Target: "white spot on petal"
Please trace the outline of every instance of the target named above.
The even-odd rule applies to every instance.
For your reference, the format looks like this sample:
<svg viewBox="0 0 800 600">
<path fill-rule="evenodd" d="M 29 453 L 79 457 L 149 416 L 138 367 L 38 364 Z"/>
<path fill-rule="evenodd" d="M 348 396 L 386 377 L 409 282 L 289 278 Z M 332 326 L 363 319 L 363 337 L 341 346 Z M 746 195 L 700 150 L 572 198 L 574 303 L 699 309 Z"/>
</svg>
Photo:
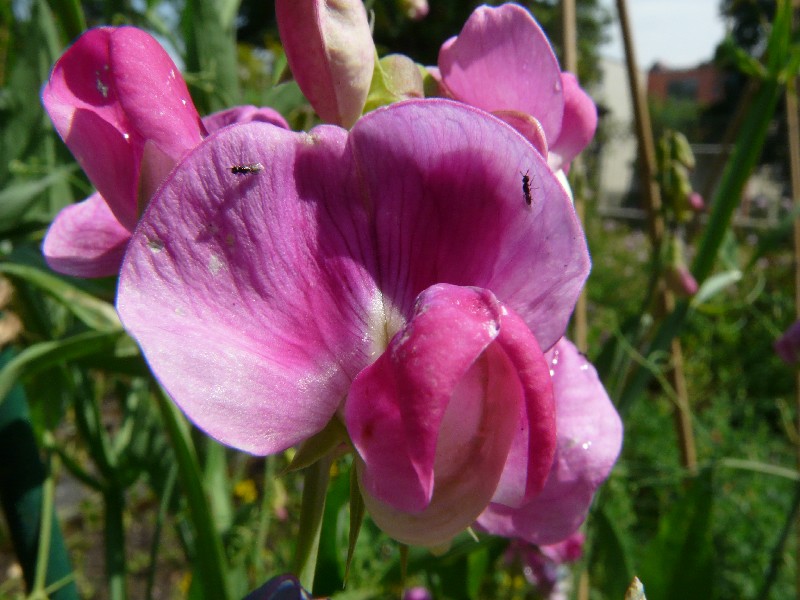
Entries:
<svg viewBox="0 0 800 600">
<path fill-rule="evenodd" d="M 212 275 L 218 274 L 222 269 L 224 265 L 218 256 L 212 254 L 209 259 L 208 268 Z"/>
</svg>

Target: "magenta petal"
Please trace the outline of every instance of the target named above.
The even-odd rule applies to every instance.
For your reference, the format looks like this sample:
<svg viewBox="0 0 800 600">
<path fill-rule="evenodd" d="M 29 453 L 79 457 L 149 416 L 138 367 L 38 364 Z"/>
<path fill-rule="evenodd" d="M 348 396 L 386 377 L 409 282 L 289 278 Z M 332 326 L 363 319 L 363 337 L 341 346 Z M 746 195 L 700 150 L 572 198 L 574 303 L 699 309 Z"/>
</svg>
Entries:
<svg viewBox="0 0 800 600">
<path fill-rule="evenodd" d="M 580 526 L 586 516 L 595 490 L 607 477 L 620 451 L 622 440 L 622 424 L 594 369 L 570 342 L 562 339 L 549 354 L 552 367 L 556 409 L 558 448 L 552 471 L 543 491 L 531 501 L 517 510 L 494 502 L 480 517 L 477 524 L 491 533 L 511 537 L 519 537 L 536 544 L 551 544 L 566 538 Z"/>
<path fill-rule="evenodd" d="M 345 419 L 353 443 L 366 465 L 362 481 L 366 492 L 402 511 L 419 513 L 430 501 L 434 484 L 434 461 L 441 423 L 454 391 L 472 365 L 496 336 L 499 330 L 500 307 L 491 292 L 439 284 L 421 293 L 405 328 L 393 338 L 386 352 L 356 377 L 351 387 L 345 407 Z"/>
<path fill-rule="evenodd" d="M 530 436 L 548 452 L 543 461 L 550 465 L 554 443 L 554 417 L 547 364 L 524 324 L 522 332 L 514 329 L 521 324 L 484 289 L 437 285 L 422 293 L 408 325 L 395 336 L 386 352 L 354 380 L 344 411 L 349 433 L 360 455 L 359 474 L 367 508 L 379 527 L 403 543 L 433 545 L 445 542 L 469 525 L 488 503 L 496 489 L 514 433 L 521 427 L 548 431 L 552 439 L 542 443 L 542 436 Z M 507 322 L 513 324 L 510 331 L 504 332 Z M 520 423 L 520 416 L 532 422 Z"/>
<path fill-rule="evenodd" d="M 520 316 L 532 331 L 543 350 L 553 345 L 562 336 L 590 267 L 585 238 L 570 199 L 539 153 L 516 131 L 485 112 L 452 101 L 431 99 L 396 104 L 363 116 L 351 131 L 351 140 L 368 198 L 374 199 L 379 262 L 378 287 L 383 290 L 385 301 L 400 314 L 409 314 L 417 295 L 435 283 L 475 286 L 491 290 L 503 303 Z M 528 207 L 522 188 L 522 174 L 530 176 L 532 204 Z"/>
<path fill-rule="evenodd" d="M 116 88 L 117 99 L 131 124 L 141 138 L 155 142 L 162 151 L 177 161 L 185 151 L 200 142 L 202 138 L 200 119 L 181 74 L 169 56 L 153 37 L 141 30 L 131 27 L 120 27 L 113 32 L 109 45 L 109 56 L 110 84 Z"/>
<path fill-rule="evenodd" d="M 100 194 L 95 193 L 82 202 L 68 206 L 59 212 L 50 227 L 44 239 L 42 250 L 48 265 L 57 272 L 77 277 L 96 277 L 111 276 L 118 273 L 131 234 L 129 230 L 119 223 Z"/>
<path fill-rule="evenodd" d="M 561 128 L 564 101 L 558 62 L 547 38 L 541 28 L 526 10 L 516 4 L 505 4 L 498 7 L 481 6 L 474 11 L 455 40 L 446 42 L 441 49 L 438 62 L 443 82 L 455 98 L 488 111 L 512 110 L 533 115 L 542 125 L 548 140 L 556 139 Z"/>
<path fill-rule="evenodd" d="M 596 106 L 593 101 L 580 86 L 575 75 L 564 71 L 561 75 L 564 91 L 564 110 L 563 121 L 560 134 L 551 147 L 550 166 L 555 170 L 564 168 L 588 145 L 595 133 L 598 119 Z"/>
<path fill-rule="evenodd" d="M 282 450 L 322 430 L 345 397 L 352 378 L 370 361 L 369 321 L 364 309 L 378 302 L 371 277 L 363 267 L 370 257 L 354 260 L 351 256 L 373 245 L 362 238 L 361 208 L 345 190 L 355 189 L 356 170 L 345 148 L 346 131 L 331 127 L 316 128 L 313 135 L 297 134 L 261 122 L 225 127 L 189 153 L 154 198 L 135 233 L 122 268 L 118 296 L 118 310 L 124 324 L 140 344 L 151 367 L 169 394 L 194 422 L 221 441 L 253 453 L 265 454 Z M 232 165 L 261 164 L 259 172 L 232 174 Z"/>
<path fill-rule="evenodd" d="M 131 27 L 113 28 L 107 27 L 89 30 L 77 39 L 56 64 L 42 93 L 42 99 L 55 127 L 121 224 L 132 230 L 138 220 L 137 197 L 141 156 L 146 142 L 157 144 L 161 152 L 170 159 L 169 169 L 183 152 L 201 140 L 199 118 L 177 69 L 167 54 L 149 34 Z"/>
<path fill-rule="evenodd" d="M 281 114 L 272 108 L 266 107 L 257 107 L 250 105 L 245 105 L 222 110 L 207 116 L 202 119 L 203 124 L 208 132 L 212 133 L 221 128 L 236 123 L 245 123 L 254 121 L 270 123 L 279 127 L 286 129 L 290 128 L 288 124 Z"/>
</svg>

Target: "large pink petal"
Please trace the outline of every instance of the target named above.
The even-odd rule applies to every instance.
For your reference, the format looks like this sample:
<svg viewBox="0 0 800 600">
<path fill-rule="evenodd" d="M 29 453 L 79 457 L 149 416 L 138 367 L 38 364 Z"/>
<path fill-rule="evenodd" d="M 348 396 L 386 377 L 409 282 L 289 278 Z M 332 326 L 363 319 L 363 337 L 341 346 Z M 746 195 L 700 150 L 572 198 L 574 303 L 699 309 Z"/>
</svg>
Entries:
<svg viewBox="0 0 800 600">
<path fill-rule="evenodd" d="M 596 106 L 593 101 L 580 86 L 575 75 L 564 71 L 561 75 L 564 89 L 564 97 L 565 103 L 563 121 L 560 134 L 550 148 L 551 154 L 548 158 L 551 168 L 556 170 L 568 167 L 569 163 L 588 145 L 595 133 L 598 119 Z"/>
<path fill-rule="evenodd" d="M 553 344 L 561 334 L 589 267 L 585 241 L 569 199 L 538 153 L 517 132 L 485 112 L 445 99 L 395 104 L 362 117 L 351 133 L 325 126 L 300 135 L 260 123 L 224 127 L 191 153 L 164 184 L 133 238 L 122 273 L 117 303 L 124 323 L 141 344 L 151 367 L 176 401 L 202 427 L 225 442 L 255 452 L 273 452 L 308 437 L 323 427 L 343 400 L 353 377 L 383 352 L 393 335 L 404 328 L 418 294 L 434 284 L 475 285 L 489 289 L 530 327 L 543 349 Z M 521 172 L 531 169 L 533 204 L 528 206 L 520 188 Z M 242 165 L 259 165 L 242 174 L 232 172 Z"/>
<path fill-rule="evenodd" d="M 468 526 L 487 505 L 495 491 L 514 433 L 520 427 L 536 427 L 548 432 L 550 436 L 536 436 L 536 451 L 544 451 L 546 463 L 551 463 L 554 438 L 552 396 L 546 362 L 533 339 L 519 340 L 513 330 L 505 336 L 511 348 L 521 350 L 511 357 L 501 341 L 508 313 L 487 290 L 439 285 L 421 293 L 413 316 L 379 359 L 355 378 L 345 408 L 346 424 L 360 456 L 359 473 L 368 511 L 383 530 L 404 543 L 431 545 L 443 543 Z M 520 422 L 520 415 L 537 422 Z M 538 371 L 538 378 L 525 376 Z"/>
<path fill-rule="evenodd" d="M 537 152 L 518 132 L 485 112 L 449 100 L 431 99 L 396 104 L 361 117 L 350 136 L 368 198 L 373 199 L 378 245 L 378 285 L 383 292 L 388 314 L 409 314 L 418 293 L 438 282 L 487 288 L 525 321 L 544 350 L 552 346 L 562 335 L 590 267 L 585 238 L 568 195 Z M 522 188 L 522 176 L 530 174 L 532 202 L 528 207 Z"/>
<path fill-rule="evenodd" d="M 570 342 L 562 339 L 549 354 L 551 364 L 556 405 L 558 448 L 552 471 L 543 491 L 531 501 L 517 510 L 494 502 L 480 517 L 477 524 L 491 533 L 511 537 L 519 537 L 537 544 L 550 544 L 565 539 L 580 526 L 586 516 L 595 490 L 607 477 L 618 456 L 622 441 L 622 424 L 594 369 Z"/>
<path fill-rule="evenodd" d="M 369 272 L 372 247 L 362 208 L 347 191 L 357 189 L 355 168 L 345 147 L 346 131 L 331 127 L 316 128 L 312 134 L 297 134 L 260 122 L 223 128 L 190 153 L 156 195 L 132 239 L 121 274 L 117 306 L 123 322 L 139 342 L 153 370 L 170 395 L 195 423 L 223 442 L 256 454 L 272 453 L 302 441 L 324 427 L 346 395 L 351 380 L 371 359 L 369 307 L 381 307 Z M 261 164 L 261 171 L 233 174 L 232 166 Z"/>
<path fill-rule="evenodd" d="M 48 264 L 52 269 L 61 273 L 77 277 L 99 277 L 116 275 L 120 268 L 126 247 L 131 235 L 130 231 L 119 223 L 100 194 L 95 193 L 82 202 L 68 206 L 59 212 L 48 230 L 43 243 L 42 250 Z"/>
<path fill-rule="evenodd" d="M 558 62 L 547 38 L 541 28 L 526 10 L 516 4 L 505 4 L 498 7 L 481 6 L 474 11 L 455 40 L 450 40 L 441 48 L 438 63 L 443 82 L 455 98 L 488 111 L 516 111 L 530 114 L 541 123 L 548 140 L 556 139 L 561 128 L 563 109 L 563 92 Z"/>
</svg>

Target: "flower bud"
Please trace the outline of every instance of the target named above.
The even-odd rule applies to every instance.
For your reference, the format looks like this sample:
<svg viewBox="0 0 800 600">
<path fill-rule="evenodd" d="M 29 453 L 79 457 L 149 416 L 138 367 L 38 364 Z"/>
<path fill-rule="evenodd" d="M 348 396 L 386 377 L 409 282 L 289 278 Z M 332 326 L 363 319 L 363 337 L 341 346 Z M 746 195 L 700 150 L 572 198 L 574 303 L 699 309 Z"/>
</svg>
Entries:
<svg viewBox="0 0 800 600">
<path fill-rule="evenodd" d="M 362 113 L 370 86 L 374 65 L 375 46 L 372 39 L 366 11 L 361 0 L 276 0 L 276 13 L 279 31 L 290 68 L 299 87 L 322 120 L 348 128 L 352 126 Z"/>
</svg>

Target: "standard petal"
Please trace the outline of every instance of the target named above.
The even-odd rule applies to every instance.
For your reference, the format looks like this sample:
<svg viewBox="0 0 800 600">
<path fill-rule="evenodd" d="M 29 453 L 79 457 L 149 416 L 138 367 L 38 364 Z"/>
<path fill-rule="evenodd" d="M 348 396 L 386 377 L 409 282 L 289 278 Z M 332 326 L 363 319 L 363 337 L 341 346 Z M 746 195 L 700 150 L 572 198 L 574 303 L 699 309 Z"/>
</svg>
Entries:
<svg viewBox="0 0 800 600">
<path fill-rule="evenodd" d="M 586 517 L 595 490 L 607 477 L 618 456 L 622 441 L 622 424 L 594 369 L 570 342 L 562 339 L 549 354 L 553 373 L 558 441 L 557 453 L 550 476 L 542 492 L 518 510 L 494 502 L 480 517 L 477 524 L 491 533 L 511 537 L 519 537 L 536 544 L 551 544 L 566 538 L 577 529 Z"/>
<path fill-rule="evenodd" d="M 492 498 L 527 399 L 531 418 L 552 419 L 545 427 L 553 432 L 550 386 L 529 388 L 529 379 L 520 374 L 516 360 L 523 362 L 523 371 L 535 362 L 546 372 L 546 363 L 534 343 L 525 357 L 510 357 L 503 344 L 494 343 L 503 328 L 507 312 L 489 291 L 438 284 L 422 293 L 408 326 L 396 335 L 385 354 L 355 379 L 345 407 L 346 424 L 359 454 L 359 475 L 368 511 L 384 532 L 405 543 L 430 546 L 446 542 L 471 523 Z"/>
<path fill-rule="evenodd" d="M 48 265 L 57 272 L 77 277 L 100 277 L 117 275 L 131 234 L 129 230 L 119 223 L 100 194 L 95 193 L 82 202 L 68 206 L 60 211 L 49 228 L 43 243 L 42 250 Z"/>
<path fill-rule="evenodd" d="M 362 116 L 350 135 L 366 194 L 374 204 L 378 265 L 377 281 L 389 313 L 409 314 L 417 295 L 436 282 L 487 288 L 525 321 L 544 350 L 561 338 L 590 267 L 585 238 L 569 198 L 538 152 L 515 130 L 487 113 L 454 101 L 430 99 L 395 104 Z M 529 207 L 522 189 L 522 176 L 528 172 L 530 179 L 532 201 Z"/>
<path fill-rule="evenodd" d="M 280 113 L 273 109 L 268 107 L 257 107 L 250 105 L 245 105 L 222 110 L 206 116 L 202 120 L 203 124 L 208 132 L 212 133 L 221 128 L 236 123 L 245 123 L 254 121 L 270 123 L 276 126 L 286 129 L 290 129 L 289 125 Z"/>
<path fill-rule="evenodd" d="M 449 41 L 441 48 L 438 63 L 443 81 L 455 98 L 488 111 L 517 111 L 532 115 L 541 123 L 548 140 L 556 139 L 561 128 L 564 99 L 558 62 L 546 36 L 541 28 L 526 10 L 516 4 L 505 4 L 499 7 L 481 6 L 474 11 L 455 40 Z"/>
<path fill-rule="evenodd" d="M 580 86 L 575 75 L 564 71 L 561 75 L 564 92 L 564 114 L 560 134 L 551 147 L 551 154 L 548 158 L 551 168 L 555 170 L 566 168 L 569 164 L 589 143 L 593 137 L 596 130 L 598 118 L 596 106 L 593 101 Z"/>
<path fill-rule="evenodd" d="M 331 127 L 316 128 L 312 134 L 297 134 L 261 122 L 223 128 L 191 152 L 165 183 L 148 208 L 129 246 L 118 289 L 118 309 L 124 324 L 140 344 L 152 370 L 178 405 L 202 428 L 222 442 L 258 454 L 277 452 L 322 430 L 345 397 L 352 378 L 373 359 L 368 309 L 382 307 L 371 276 L 369 229 L 363 207 L 353 200 L 356 172 L 345 146 L 346 131 Z M 236 165 L 259 165 L 251 172 L 233 173 Z"/>
</svg>

